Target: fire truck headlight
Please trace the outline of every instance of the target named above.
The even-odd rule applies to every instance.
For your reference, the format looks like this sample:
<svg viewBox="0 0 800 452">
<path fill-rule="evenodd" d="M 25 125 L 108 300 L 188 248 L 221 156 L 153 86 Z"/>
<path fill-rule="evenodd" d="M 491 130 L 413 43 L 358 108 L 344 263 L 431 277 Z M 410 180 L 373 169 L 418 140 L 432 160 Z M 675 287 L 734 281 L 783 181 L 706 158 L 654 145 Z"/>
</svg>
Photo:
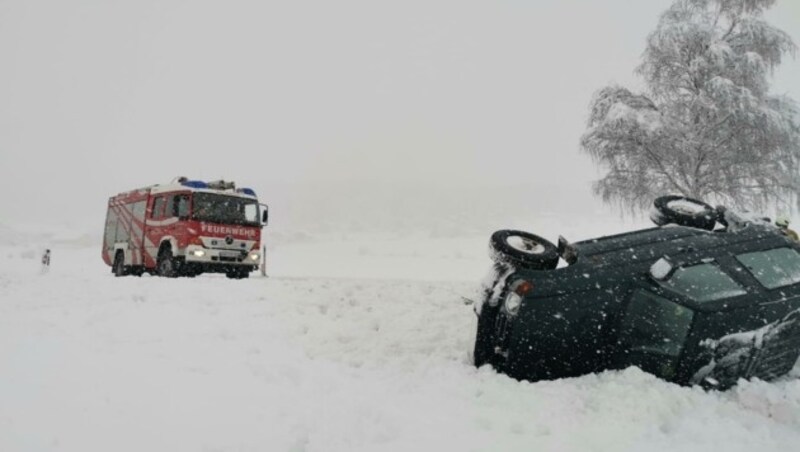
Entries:
<svg viewBox="0 0 800 452">
<path fill-rule="evenodd" d="M 204 250 L 194 250 L 193 249 L 192 254 L 197 257 L 202 257 L 206 254 Z"/>
<path fill-rule="evenodd" d="M 254 261 L 258 261 L 260 257 L 261 256 L 257 253 L 253 253 L 249 255 L 250 259 Z"/>
</svg>

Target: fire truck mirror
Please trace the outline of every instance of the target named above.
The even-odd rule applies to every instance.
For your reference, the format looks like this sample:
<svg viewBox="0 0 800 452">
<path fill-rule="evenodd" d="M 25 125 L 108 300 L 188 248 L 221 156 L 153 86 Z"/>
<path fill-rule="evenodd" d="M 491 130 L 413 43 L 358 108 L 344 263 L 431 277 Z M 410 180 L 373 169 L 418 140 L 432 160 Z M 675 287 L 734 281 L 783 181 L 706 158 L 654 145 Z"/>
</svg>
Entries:
<svg viewBox="0 0 800 452">
<path fill-rule="evenodd" d="M 263 225 L 267 225 L 269 215 L 268 206 L 264 205 L 262 205 L 263 208 L 261 221 Z"/>
</svg>

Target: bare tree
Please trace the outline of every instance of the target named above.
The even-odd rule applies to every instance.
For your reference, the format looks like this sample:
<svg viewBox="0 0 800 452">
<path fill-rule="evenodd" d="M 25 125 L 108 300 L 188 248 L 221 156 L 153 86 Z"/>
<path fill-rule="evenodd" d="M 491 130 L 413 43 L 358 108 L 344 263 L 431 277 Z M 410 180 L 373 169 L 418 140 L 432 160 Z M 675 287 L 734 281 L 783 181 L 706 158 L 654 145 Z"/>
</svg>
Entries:
<svg viewBox="0 0 800 452">
<path fill-rule="evenodd" d="M 636 72 L 646 81 L 646 94 L 639 95 L 619 86 L 606 87 L 597 93 L 591 103 L 587 130 L 581 140 L 582 149 L 593 157 L 608 173 L 593 186 L 604 201 L 632 209 L 646 207 L 657 195 L 674 193 L 740 207 L 759 208 L 772 204 L 786 205 L 796 199 L 800 185 L 800 117 L 796 103 L 788 97 L 768 93 L 768 78 L 786 55 L 795 53 L 795 45 L 787 34 L 762 20 L 763 11 L 773 5 L 774 0 L 677 0 L 660 18 L 657 28 L 648 38 L 642 61 Z"/>
</svg>

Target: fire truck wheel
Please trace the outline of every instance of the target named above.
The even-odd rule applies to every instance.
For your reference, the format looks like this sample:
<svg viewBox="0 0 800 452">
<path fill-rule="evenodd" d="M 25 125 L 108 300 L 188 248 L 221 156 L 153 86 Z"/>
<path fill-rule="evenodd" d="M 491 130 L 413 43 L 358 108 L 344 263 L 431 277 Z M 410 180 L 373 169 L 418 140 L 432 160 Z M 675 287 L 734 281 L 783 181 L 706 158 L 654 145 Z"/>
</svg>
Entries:
<svg viewBox="0 0 800 452">
<path fill-rule="evenodd" d="M 232 279 L 243 279 L 248 278 L 250 273 L 249 268 L 240 268 L 238 269 L 232 269 L 226 272 L 226 277 Z"/>
<path fill-rule="evenodd" d="M 158 263 L 157 267 L 159 276 L 172 278 L 177 276 L 176 263 L 170 248 L 164 248 L 159 255 L 158 259 Z"/>
<path fill-rule="evenodd" d="M 117 251 L 113 264 L 112 269 L 113 273 L 115 277 L 119 277 L 126 276 L 128 272 L 124 265 L 124 255 L 122 251 Z"/>
</svg>

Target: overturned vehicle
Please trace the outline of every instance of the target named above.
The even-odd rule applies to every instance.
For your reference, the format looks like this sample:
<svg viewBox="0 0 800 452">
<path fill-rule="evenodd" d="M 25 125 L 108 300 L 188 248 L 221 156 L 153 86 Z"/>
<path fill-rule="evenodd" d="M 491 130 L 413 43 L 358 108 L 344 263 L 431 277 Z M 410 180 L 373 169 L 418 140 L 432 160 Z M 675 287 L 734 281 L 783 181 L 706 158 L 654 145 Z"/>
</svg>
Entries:
<svg viewBox="0 0 800 452">
<path fill-rule="evenodd" d="M 514 378 L 530 380 L 553 379 L 634 366 L 671 382 L 723 389 L 733 386 L 740 378 L 774 379 L 792 372 L 800 354 L 800 247 L 767 220 L 728 211 L 689 198 L 670 195 L 656 199 L 651 217 L 658 227 L 574 243 L 559 238 L 557 246 L 537 236 L 522 231 L 502 230 L 491 235 L 490 248 L 494 264 L 475 308 L 478 319 L 474 356 L 475 366 L 488 364 Z"/>
</svg>

